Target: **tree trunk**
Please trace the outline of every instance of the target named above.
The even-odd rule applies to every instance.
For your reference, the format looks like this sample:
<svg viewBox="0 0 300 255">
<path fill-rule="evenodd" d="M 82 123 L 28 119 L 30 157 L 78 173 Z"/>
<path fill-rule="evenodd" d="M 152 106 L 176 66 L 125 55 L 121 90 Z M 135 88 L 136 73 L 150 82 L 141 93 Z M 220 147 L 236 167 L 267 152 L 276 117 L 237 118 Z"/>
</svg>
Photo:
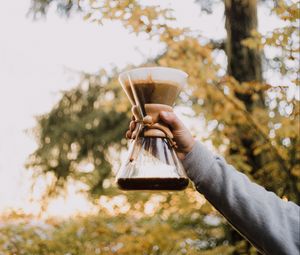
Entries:
<svg viewBox="0 0 300 255">
<path fill-rule="evenodd" d="M 262 68 L 260 54 L 242 45 L 242 40 L 251 37 L 251 31 L 257 29 L 257 4 L 256 0 L 225 0 L 225 9 L 227 37 L 226 46 L 226 52 L 228 60 L 227 70 L 228 74 L 234 77 L 238 82 L 257 81 L 262 81 Z M 254 170 L 260 168 L 262 164 L 262 160 L 254 155 L 253 154 L 252 147 L 255 138 L 251 139 L 243 137 L 240 137 L 241 143 L 246 150 L 248 164 L 252 166 Z M 251 112 L 254 104 L 251 98 L 251 95 L 237 94 L 238 98 L 243 101 L 248 111 Z M 235 244 L 244 239 L 233 230 L 229 231 L 229 232 L 229 239 L 232 244 Z M 249 243 L 245 249 L 250 249 L 250 245 Z M 261 99 L 260 106 L 263 106 L 263 102 Z M 234 154 L 234 150 L 230 150 L 230 153 Z M 256 105 L 259 102 L 255 102 Z"/>
<path fill-rule="evenodd" d="M 251 31 L 257 29 L 257 5 L 256 0 L 225 0 L 225 4 L 226 26 L 227 34 L 226 51 L 228 59 L 228 74 L 234 76 L 237 80 L 241 82 L 246 81 L 254 81 L 252 80 L 261 81 L 262 79 L 262 71 L 260 54 L 246 47 L 241 44 L 242 40 L 243 40 L 251 36 Z"/>
<path fill-rule="evenodd" d="M 262 81 L 262 66 L 260 53 L 242 45 L 243 40 L 251 36 L 251 31 L 257 29 L 257 4 L 256 0 L 225 0 L 225 8 L 227 37 L 226 46 L 226 52 L 228 60 L 227 67 L 228 65 L 228 74 L 234 77 L 238 82 L 258 81 Z M 247 151 L 248 164 L 251 165 L 254 171 L 262 166 L 263 161 L 261 157 L 253 155 L 253 144 L 258 137 L 250 137 L 247 135 L 243 136 L 243 130 L 240 134 L 241 143 Z M 237 96 L 245 105 L 247 110 L 251 113 L 254 106 L 264 108 L 263 95 L 260 95 L 261 100 L 253 102 L 251 95 L 245 94 L 237 94 Z M 235 153 L 232 150 L 231 153 Z"/>
</svg>

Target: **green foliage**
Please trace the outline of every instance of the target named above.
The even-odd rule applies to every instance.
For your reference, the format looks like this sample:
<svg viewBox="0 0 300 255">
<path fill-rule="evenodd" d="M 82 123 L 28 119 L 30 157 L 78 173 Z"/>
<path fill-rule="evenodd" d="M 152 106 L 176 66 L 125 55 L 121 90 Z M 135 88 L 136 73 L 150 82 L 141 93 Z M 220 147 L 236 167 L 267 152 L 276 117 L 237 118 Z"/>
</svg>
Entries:
<svg viewBox="0 0 300 255">
<path fill-rule="evenodd" d="M 103 75 L 97 77 L 86 75 L 84 76 L 79 87 L 63 93 L 62 98 L 49 114 L 46 114 L 38 118 L 39 125 L 37 129 L 37 135 L 40 146 L 38 150 L 30 157 L 27 167 L 32 167 L 37 169 L 37 174 L 44 174 L 48 172 L 55 173 L 55 184 L 62 187 L 68 177 L 74 178 L 83 182 L 89 185 L 91 193 L 98 193 L 103 190 L 103 181 L 111 176 L 111 165 L 109 161 L 108 152 L 111 147 L 118 151 L 125 143 L 121 141 L 128 126 L 128 116 L 129 104 L 125 99 L 119 95 L 121 92 L 115 79 L 110 80 L 109 85 L 102 85 L 101 79 L 108 78 Z M 118 157 L 113 157 L 112 160 L 118 160 Z M 83 168 L 88 164 L 90 169 Z"/>
</svg>

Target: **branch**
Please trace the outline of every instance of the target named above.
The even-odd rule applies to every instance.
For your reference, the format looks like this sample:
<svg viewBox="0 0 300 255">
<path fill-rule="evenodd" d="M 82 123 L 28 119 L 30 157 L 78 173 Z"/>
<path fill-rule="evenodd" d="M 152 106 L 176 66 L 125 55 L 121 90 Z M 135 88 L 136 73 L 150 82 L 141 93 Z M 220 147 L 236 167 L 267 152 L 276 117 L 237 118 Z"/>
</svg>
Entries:
<svg viewBox="0 0 300 255">
<path fill-rule="evenodd" d="M 213 49 L 225 50 L 225 42 L 224 40 L 220 40 L 216 41 L 215 40 L 211 40 L 210 43 L 211 44 Z"/>
<path fill-rule="evenodd" d="M 222 87 L 220 87 L 219 83 L 213 83 L 216 87 L 221 93 L 225 98 L 227 100 L 232 104 L 240 111 L 244 113 L 246 118 L 249 122 L 250 126 L 265 140 L 269 146 L 275 157 L 277 156 L 278 157 L 278 161 L 280 165 L 287 175 L 292 181 L 292 188 L 296 196 L 298 201 L 300 201 L 300 194 L 298 191 L 297 185 L 294 181 L 294 177 L 291 173 L 289 168 L 285 165 L 285 160 L 280 154 L 277 147 L 273 145 L 272 141 L 271 140 L 254 118 L 252 117 L 251 113 L 241 107 L 236 101 L 224 94 Z"/>
</svg>

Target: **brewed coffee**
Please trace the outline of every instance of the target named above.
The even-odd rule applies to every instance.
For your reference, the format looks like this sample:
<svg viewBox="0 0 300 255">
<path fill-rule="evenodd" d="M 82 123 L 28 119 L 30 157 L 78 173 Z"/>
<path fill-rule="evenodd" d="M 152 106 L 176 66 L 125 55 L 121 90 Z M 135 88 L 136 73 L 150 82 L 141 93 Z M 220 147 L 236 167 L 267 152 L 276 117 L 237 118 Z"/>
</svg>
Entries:
<svg viewBox="0 0 300 255">
<path fill-rule="evenodd" d="M 144 115 L 145 111 L 143 107 L 144 104 L 149 104 L 153 103 L 158 104 L 163 104 L 167 105 L 172 106 L 174 102 L 180 91 L 180 85 L 170 82 L 163 82 L 155 81 L 155 82 L 150 79 L 146 80 L 132 81 L 133 86 L 139 99 Z M 134 99 L 129 81 L 125 82 L 125 88 L 128 95 L 133 102 Z"/>
<path fill-rule="evenodd" d="M 172 191 L 177 190 L 182 190 L 186 188 L 189 182 L 190 181 L 186 178 L 183 177 L 179 178 L 121 178 L 117 180 L 117 183 L 120 189 L 127 190 L 168 190 Z"/>
</svg>

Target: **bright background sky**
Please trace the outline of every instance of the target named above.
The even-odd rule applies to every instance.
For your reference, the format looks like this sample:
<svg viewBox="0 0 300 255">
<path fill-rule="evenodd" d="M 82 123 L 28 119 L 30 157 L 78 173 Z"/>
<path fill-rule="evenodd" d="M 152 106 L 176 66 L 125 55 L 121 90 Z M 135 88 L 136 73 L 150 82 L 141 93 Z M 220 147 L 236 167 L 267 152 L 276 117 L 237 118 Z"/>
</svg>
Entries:
<svg viewBox="0 0 300 255">
<path fill-rule="evenodd" d="M 154 56 L 160 46 L 155 42 L 148 42 L 144 39 L 131 35 L 118 23 L 109 23 L 102 27 L 94 24 L 83 21 L 79 15 L 67 20 L 58 17 L 52 9 L 46 20 L 33 21 L 30 17 L 26 17 L 30 4 L 30 0 L 14 1 L 0 0 L 0 121 L 0 213 L 11 208 L 17 209 L 21 208 L 27 212 L 37 212 L 39 206 L 29 203 L 30 173 L 24 169 L 24 164 L 29 154 L 35 150 L 36 146 L 34 139 L 25 131 L 35 126 L 35 116 L 42 114 L 50 110 L 60 96 L 59 91 L 68 89 L 77 85 L 79 75 L 71 70 L 94 72 L 103 67 L 108 69 L 113 66 L 124 67 L 128 64 L 139 64 L 147 57 Z M 172 5 L 175 10 L 179 24 L 202 32 L 206 37 L 219 39 L 225 37 L 223 7 L 216 8 L 212 16 L 201 14 L 198 5 L 195 9 L 193 2 L 176 0 Z M 86 211 L 92 209 L 84 197 L 75 193 L 75 189 L 71 187 L 69 199 L 65 200 L 61 198 L 50 208 L 49 215 L 60 215 L 63 210 L 65 215 L 69 215 L 76 211 Z M 276 22 L 275 18 L 270 16 L 266 9 L 260 9 L 259 16 L 264 21 L 260 26 L 260 32 L 270 31 Z"/>
</svg>

